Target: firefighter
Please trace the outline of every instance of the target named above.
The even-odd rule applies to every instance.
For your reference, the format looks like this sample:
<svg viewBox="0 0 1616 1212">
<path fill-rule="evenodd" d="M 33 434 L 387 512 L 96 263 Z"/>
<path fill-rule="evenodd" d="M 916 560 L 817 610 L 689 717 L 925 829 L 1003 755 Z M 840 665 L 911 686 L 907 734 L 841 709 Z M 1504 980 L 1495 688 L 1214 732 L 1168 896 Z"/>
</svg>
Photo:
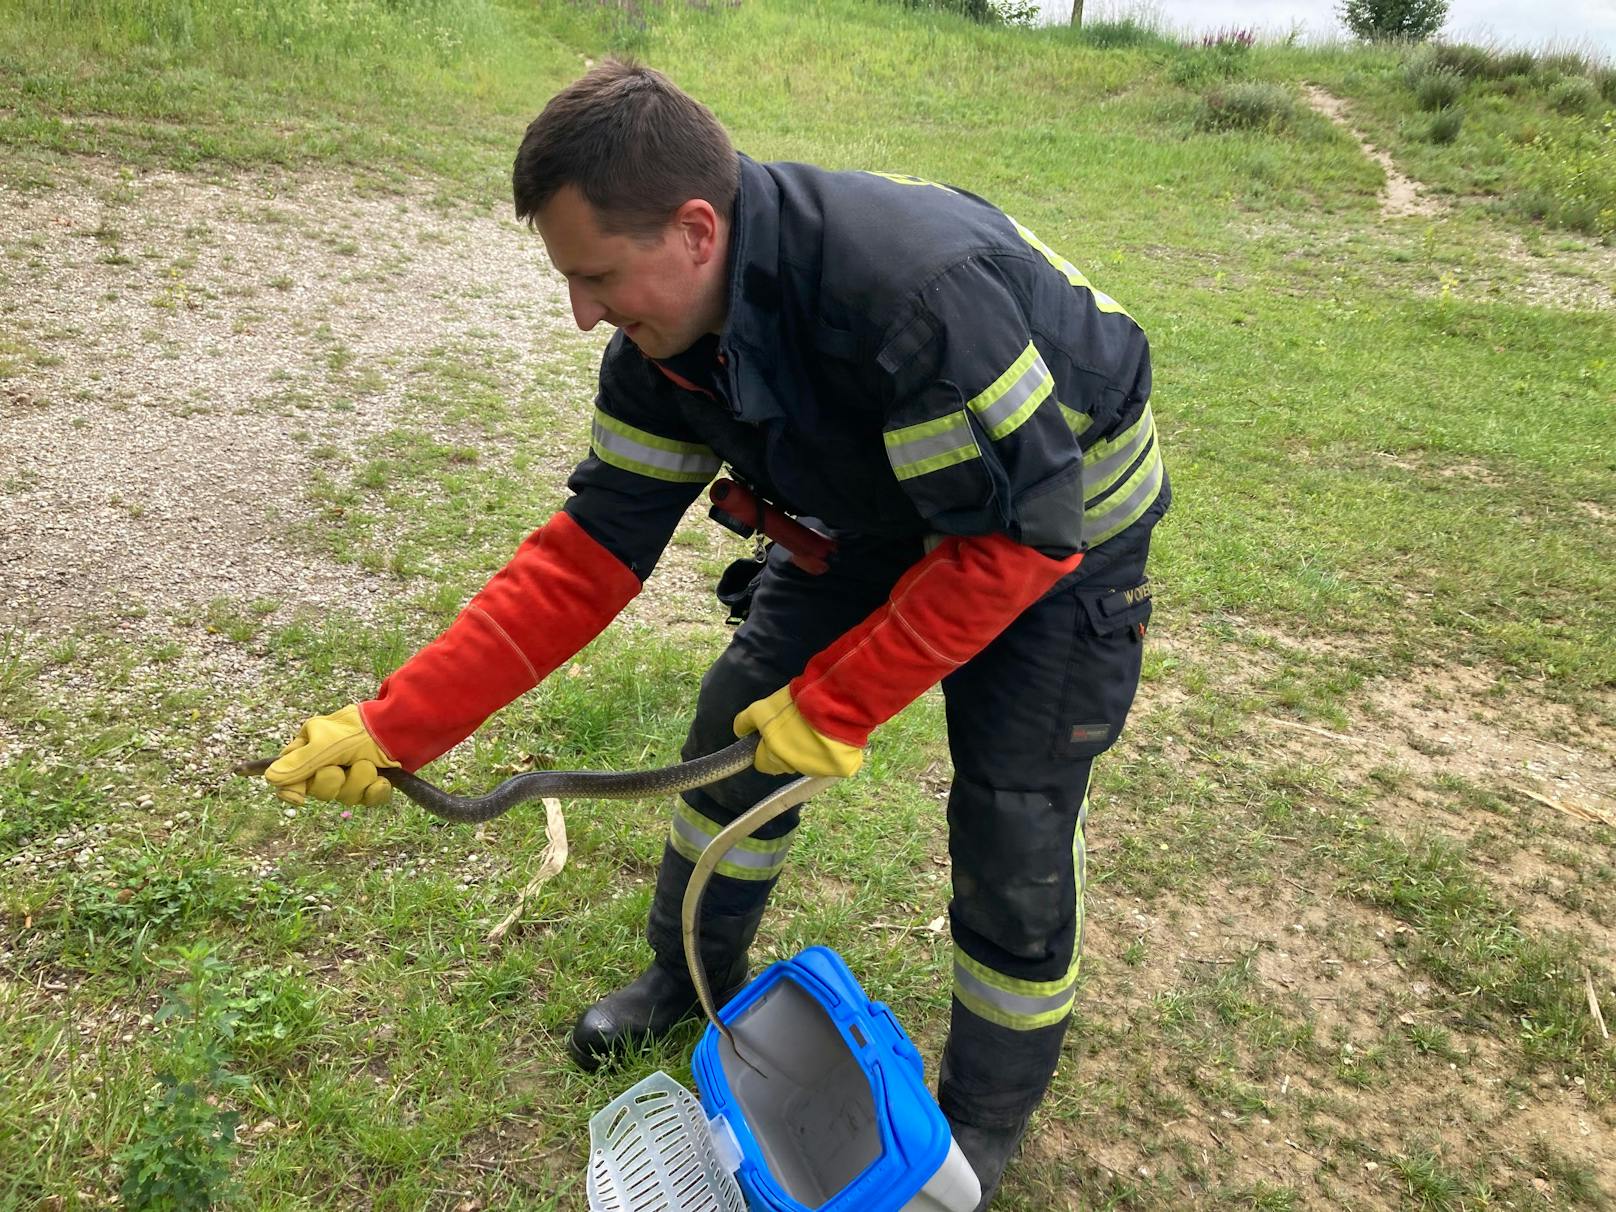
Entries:
<svg viewBox="0 0 1616 1212">
<path fill-rule="evenodd" d="M 602 360 L 590 451 L 567 481 L 572 495 L 438 637 L 382 682 L 374 698 L 310 720 L 266 776 L 284 798 L 379 804 L 389 791 L 378 768 L 419 769 L 582 649 L 640 590 L 684 512 L 723 466 L 755 494 L 836 540 L 828 569 L 811 574 L 777 544 L 735 608 L 746 617 L 703 680 L 683 755 L 694 758 L 758 731 L 756 767 L 676 802 L 648 921 L 651 962 L 635 980 L 584 1011 L 568 1041 L 574 1059 L 591 1070 L 698 1012 L 682 949 L 679 908 L 695 857 L 729 820 L 797 774 L 852 776 L 873 730 L 941 681 L 954 775 L 948 806 L 954 957 L 950 1031 L 941 1061 L 938 1100 L 989 1201 L 1056 1069 L 1074 1000 L 1083 931 L 1085 824 L 1091 761 L 1116 741 L 1134 697 L 1151 600 L 1144 569 L 1151 530 L 1170 500 L 1151 411 L 1148 342 L 1128 312 L 1028 229 L 968 191 L 908 176 L 757 162 L 737 153 L 713 115 L 654 70 L 608 60 L 554 97 L 527 130 L 513 168 L 516 213 L 540 234 L 582 328 L 615 327 Z M 702 961 L 721 1002 L 747 981 L 749 947 L 799 824 L 794 809 L 727 853 L 704 901 Z"/>
</svg>

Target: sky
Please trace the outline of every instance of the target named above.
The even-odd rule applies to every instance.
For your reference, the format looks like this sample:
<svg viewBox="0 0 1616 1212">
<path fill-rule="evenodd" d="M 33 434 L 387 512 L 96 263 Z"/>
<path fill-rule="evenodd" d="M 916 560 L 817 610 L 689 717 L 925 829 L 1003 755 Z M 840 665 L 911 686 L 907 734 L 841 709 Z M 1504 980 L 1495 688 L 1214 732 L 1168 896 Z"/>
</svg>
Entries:
<svg viewBox="0 0 1616 1212">
<path fill-rule="evenodd" d="M 1441 36 L 1448 41 L 1488 42 L 1539 49 L 1569 45 L 1616 60 L 1616 0 L 1451 0 L 1449 16 Z M 1340 0 L 1087 0 L 1085 20 L 1134 14 L 1153 19 L 1154 23 L 1185 35 L 1232 27 L 1255 29 L 1264 34 L 1281 37 L 1300 24 L 1304 38 L 1344 37 L 1346 32 L 1336 15 Z M 1069 21 L 1072 0 L 1041 0 L 1046 20 Z"/>
</svg>

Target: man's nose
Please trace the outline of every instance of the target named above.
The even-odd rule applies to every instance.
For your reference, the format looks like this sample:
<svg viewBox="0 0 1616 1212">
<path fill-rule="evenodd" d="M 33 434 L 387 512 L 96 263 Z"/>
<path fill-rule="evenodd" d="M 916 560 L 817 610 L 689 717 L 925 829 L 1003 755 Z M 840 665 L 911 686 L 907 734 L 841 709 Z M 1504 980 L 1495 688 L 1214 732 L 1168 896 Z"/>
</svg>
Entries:
<svg viewBox="0 0 1616 1212">
<path fill-rule="evenodd" d="M 582 331 L 589 332 L 606 316 L 606 309 L 597 302 L 581 284 L 574 282 L 569 284 L 569 292 L 571 307 L 577 325 Z"/>
</svg>

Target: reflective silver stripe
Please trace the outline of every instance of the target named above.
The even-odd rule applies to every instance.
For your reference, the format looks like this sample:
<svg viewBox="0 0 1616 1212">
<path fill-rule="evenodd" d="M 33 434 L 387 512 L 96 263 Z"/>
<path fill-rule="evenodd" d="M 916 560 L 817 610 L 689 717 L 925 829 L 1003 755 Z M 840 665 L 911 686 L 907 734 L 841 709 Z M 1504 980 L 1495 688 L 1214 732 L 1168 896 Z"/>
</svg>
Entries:
<svg viewBox="0 0 1616 1212">
<path fill-rule="evenodd" d="M 889 461 L 897 478 L 904 480 L 981 456 L 966 412 L 962 411 L 939 419 L 887 432 L 883 436 Z"/>
<path fill-rule="evenodd" d="M 1084 542 L 1089 547 L 1097 546 L 1119 533 L 1143 515 L 1162 489 L 1164 466 L 1159 449 L 1153 442 L 1145 460 L 1124 485 L 1098 505 L 1086 511 L 1084 519 Z"/>
<path fill-rule="evenodd" d="M 1152 414 L 1148 403 L 1139 419 L 1126 431 L 1114 439 L 1096 444 L 1085 453 L 1083 474 L 1085 493 L 1096 496 L 1112 486 L 1120 473 L 1129 467 L 1154 434 Z"/>
<path fill-rule="evenodd" d="M 1077 959 L 1079 963 L 1084 952 L 1084 943 L 1086 931 L 1086 863 L 1087 859 L 1086 840 L 1086 820 L 1089 808 L 1088 789 L 1090 780 L 1086 779 L 1084 797 L 1080 807 L 1074 838 L 1074 852 L 1077 924 L 1075 944 Z"/>
<path fill-rule="evenodd" d="M 770 839 L 747 838 L 730 848 L 717 867 L 718 873 L 735 878 L 759 880 L 771 878 L 782 869 L 795 836 L 793 830 L 778 838 Z M 717 835 L 722 827 L 701 817 L 680 800 L 671 820 L 670 842 L 681 855 L 694 862 Z"/>
<path fill-rule="evenodd" d="M 985 391 L 969 402 L 970 408 L 976 412 L 993 440 L 1001 440 L 1021 425 L 1053 388 L 1053 379 L 1041 356 L 1030 342 L 1026 349 L 1004 375 Z"/>
<path fill-rule="evenodd" d="M 715 475 L 722 463 L 707 446 L 664 438 L 636 428 L 609 416 L 597 408 L 592 428 L 592 448 L 601 461 L 628 471 L 671 482 L 704 483 Z"/>
<path fill-rule="evenodd" d="M 1089 808 L 1086 779 L 1072 843 L 1075 902 L 1075 920 L 1072 957 L 1064 975 L 1050 981 L 1030 981 L 1006 976 L 971 958 L 956 946 L 954 970 L 954 993 L 962 1005 L 979 1017 L 1012 1030 L 1033 1030 L 1059 1022 L 1071 1011 L 1082 961 L 1085 926 L 1084 896 L 1086 884 L 1086 819 Z"/>
<path fill-rule="evenodd" d="M 987 983 L 957 958 L 954 971 L 955 989 L 965 995 L 960 998 L 969 1005 L 972 1000 L 985 1003 L 1004 1015 L 1019 1020 L 1045 1019 L 1052 1014 L 1060 1018 L 1075 1000 L 1076 980 L 1075 975 L 1055 992 L 1042 996 L 1030 996 L 1001 989 Z"/>
</svg>

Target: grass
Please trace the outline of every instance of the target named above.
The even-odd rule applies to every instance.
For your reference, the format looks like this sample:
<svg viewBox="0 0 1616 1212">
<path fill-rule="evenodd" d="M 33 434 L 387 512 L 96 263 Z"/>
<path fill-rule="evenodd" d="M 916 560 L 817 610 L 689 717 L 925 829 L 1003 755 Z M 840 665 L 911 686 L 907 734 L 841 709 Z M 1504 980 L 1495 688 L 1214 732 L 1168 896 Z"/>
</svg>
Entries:
<svg viewBox="0 0 1616 1212">
<path fill-rule="evenodd" d="M 1408 173 L 1449 195 L 1487 203 L 1514 216 L 1544 221 L 1610 242 L 1616 234 L 1616 160 L 1608 134 L 1613 102 L 1605 87 L 1613 68 L 1581 54 L 1543 54 L 1455 44 L 1409 50 L 1359 51 L 1319 56 L 1310 68 L 1314 78 L 1353 100 L 1355 117 L 1378 144 L 1389 148 Z M 1425 111 L 1461 106 L 1466 116 L 1462 132 L 1447 140 L 1422 138 L 1425 126 L 1409 113 L 1411 95 Z"/>
<path fill-rule="evenodd" d="M 994 197 L 1127 305 L 1152 334 L 1158 419 L 1178 500 L 1154 552 L 1158 607 L 1135 719 L 1096 775 L 1088 950 L 1070 1055 L 1004 1192 L 1005 1208 L 1602 1207 L 1616 1194 L 1608 1162 L 1560 1128 L 1612 1129 L 1616 1057 L 1586 1012 L 1585 969 L 1611 1012 L 1613 959 L 1597 925 L 1616 911 L 1615 829 L 1559 814 L 1520 792 L 1599 793 L 1616 719 L 1608 529 L 1616 495 L 1610 314 L 1544 298 L 1597 277 L 1599 250 L 1530 214 L 1583 231 L 1574 190 L 1602 188 L 1593 64 L 1486 50 L 1181 46 L 1134 18 L 1073 30 L 1011 31 L 860 0 L 738 6 L 289 3 L 273 10 L 140 0 L 73 7 L 9 0 L 0 27 L 0 183 L 46 196 L 76 186 L 99 207 L 78 240 L 170 359 L 191 356 L 179 330 L 223 310 L 244 343 L 302 291 L 391 291 L 409 253 L 334 222 L 318 256 L 223 290 L 209 271 L 220 235 L 199 217 L 175 214 L 166 247 L 148 247 L 142 176 L 173 170 L 239 190 L 258 227 L 293 238 L 307 220 L 252 193 L 265 177 L 422 201 L 438 216 L 500 213 L 513 142 L 545 94 L 601 53 L 640 52 L 710 103 L 752 155 L 915 172 Z M 593 341 L 455 328 L 399 357 L 380 357 L 329 309 L 304 313 L 256 407 L 279 417 L 311 467 L 296 516 L 278 529 L 287 567 L 325 568 L 386 589 L 372 611 L 315 608 L 293 575 L 274 594 L 221 592 L 179 612 L 130 596 L 148 635 L 99 619 L 0 638 L 0 1207 L 103 1207 L 183 1026 L 158 1018 L 181 948 L 204 940 L 217 957 L 215 1022 L 227 1022 L 240 1207 L 579 1208 L 587 1115 L 653 1067 L 687 1078 L 691 1028 L 609 1076 L 575 1072 L 560 1044 L 578 1010 L 637 971 L 666 805 L 568 804 L 572 859 L 502 945 L 487 944 L 544 840 L 542 818 L 516 813 L 476 832 L 411 813 L 283 808 L 224 772 L 229 760 L 279 744 L 304 714 L 368 695 L 564 496 L 557 465 L 585 442 Z M 880 732 L 865 771 L 812 809 L 759 945 L 762 959 L 833 944 L 935 1059 L 947 1027 L 948 942 L 928 927 L 947 907 L 940 701 L 930 695 Z M 675 626 L 672 608 L 618 627 L 433 769 L 443 783 L 480 787 L 523 765 L 630 767 L 670 761 L 723 628 Z M 138 373 L 113 364 L 76 377 L 89 322 L 35 319 L 27 292 L 59 255 L 49 226 L 0 235 L 0 393 L 24 390 L 40 409 L 85 388 L 96 422 L 131 406 L 99 387 Z M 1379 168 L 1299 98 L 1303 79 L 1331 87 L 1408 172 L 1466 202 L 1444 221 L 1378 222 Z M 666 561 L 705 576 L 725 563 L 726 541 L 698 522 L 680 531 Z M 1416 89 L 1439 72 L 1460 82 L 1453 137 L 1437 140 Z M 4 463 L 6 492 L 36 493 L 49 462 Z M 1207 130 L 1208 98 L 1234 94 L 1255 118 Z M 130 493 L 110 502 L 134 523 L 152 506 Z"/>
</svg>

